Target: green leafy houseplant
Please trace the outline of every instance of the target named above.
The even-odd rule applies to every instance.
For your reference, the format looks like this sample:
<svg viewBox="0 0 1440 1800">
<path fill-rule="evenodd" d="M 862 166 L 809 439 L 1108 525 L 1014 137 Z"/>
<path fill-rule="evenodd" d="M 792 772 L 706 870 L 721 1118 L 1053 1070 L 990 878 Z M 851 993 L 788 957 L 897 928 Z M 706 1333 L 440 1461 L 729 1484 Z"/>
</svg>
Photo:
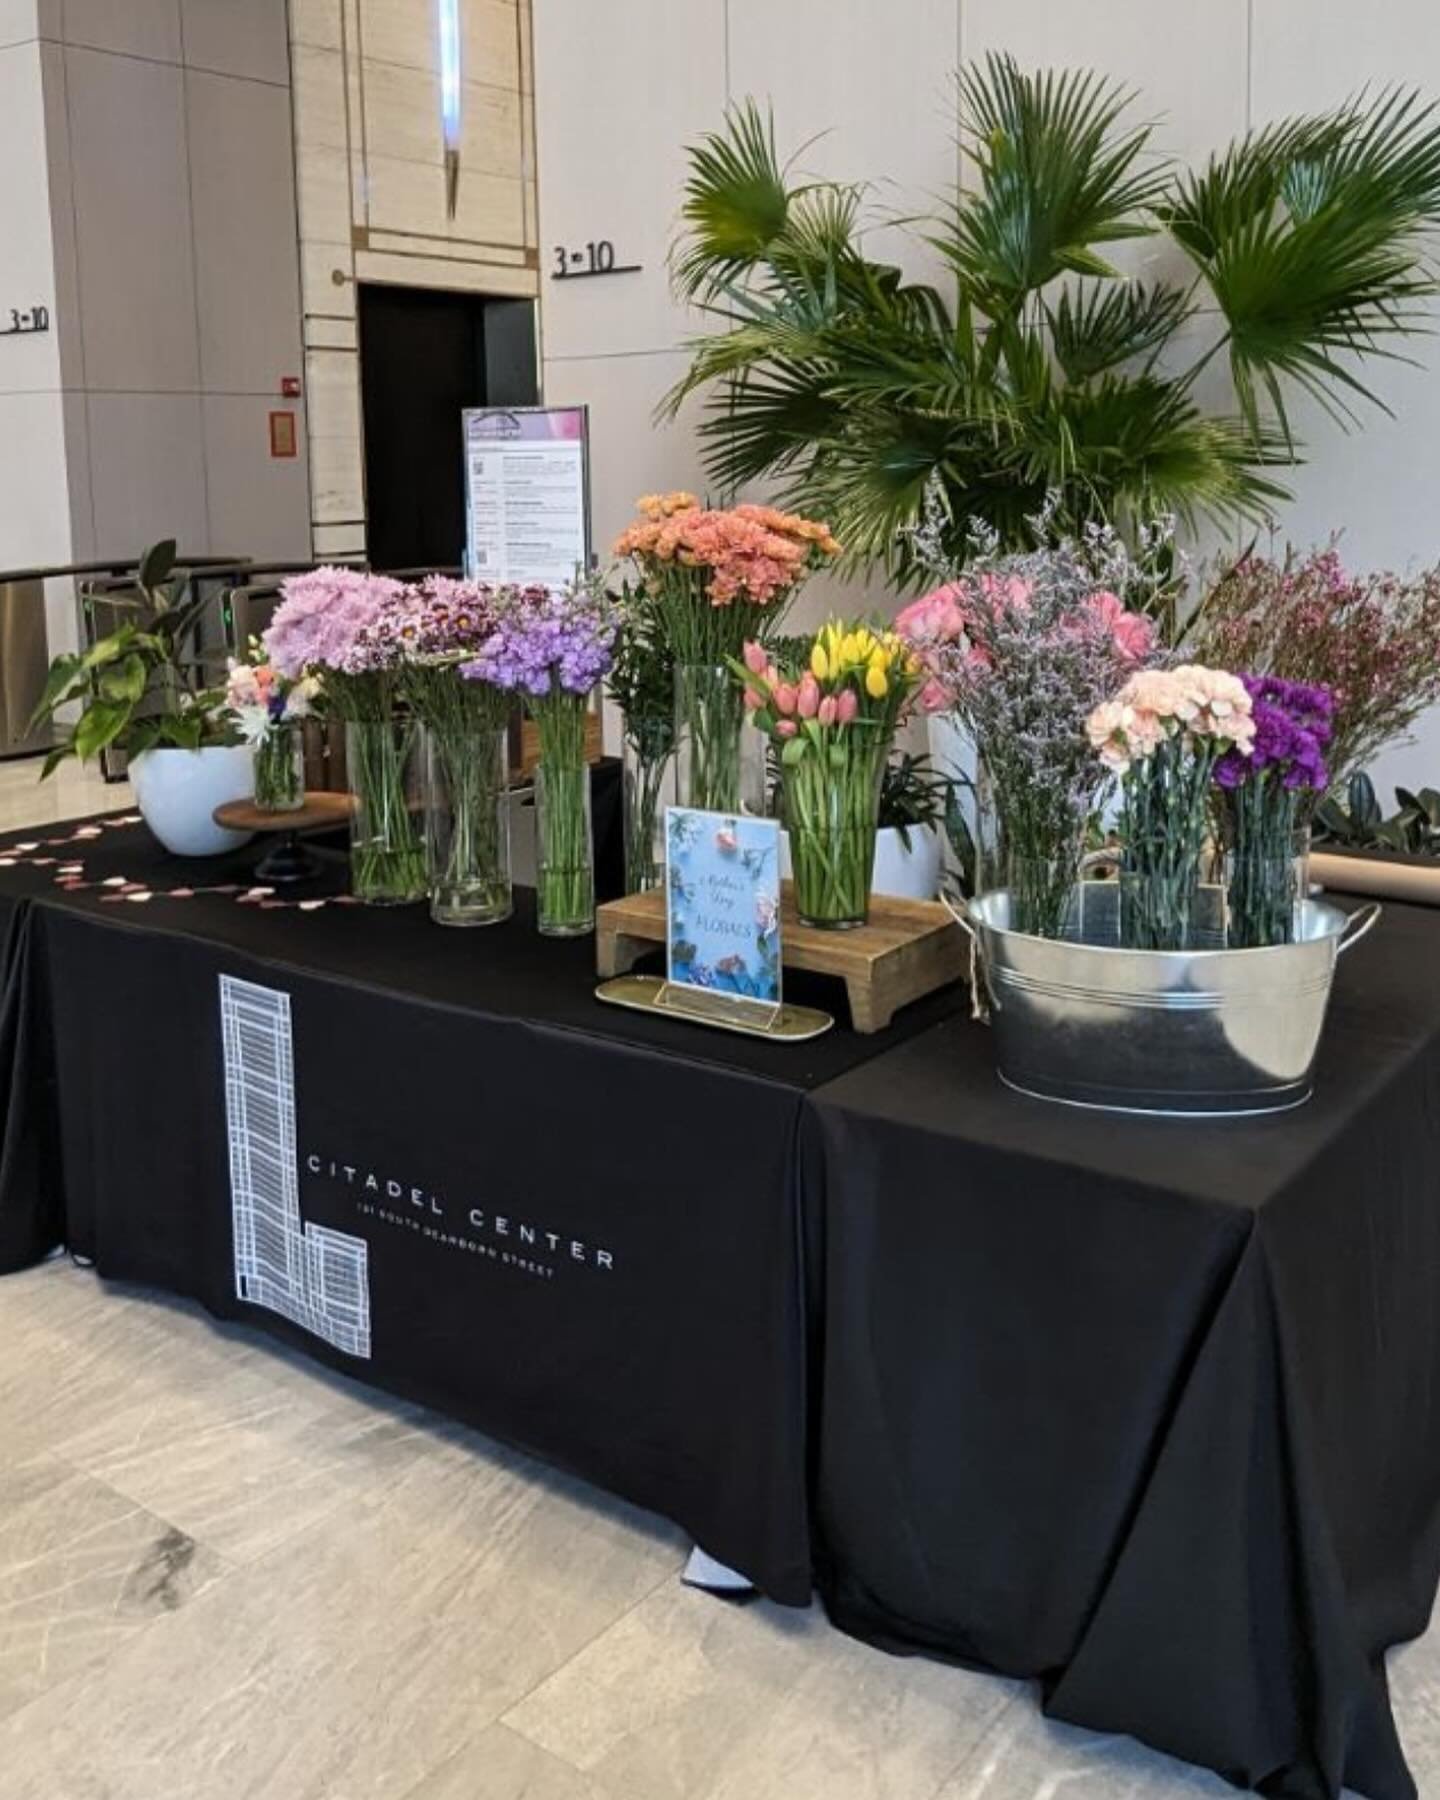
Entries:
<svg viewBox="0 0 1440 1800">
<path fill-rule="evenodd" d="M 957 75 L 958 127 L 968 175 L 941 216 L 906 223 L 944 263 L 954 294 L 916 282 L 866 254 L 864 232 L 879 220 L 861 185 L 797 181 L 779 161 L 770 121 L 749 101 L 691 151 L 675 285 L 724 328 L 691 343 L 691 367 L 662 405 L 671 413 L 696 389 L 708 394 L 702 429 L 711 477 L 725 489 L 764 477 L 785 502 L 826 517 L 854 561 L 918 580 L 908 535 L 931 477 L 938 478 L 959 561 L 971 520 L 987 521 L 1007 548 L 1024 548 L 1048 493 L 1057 493 L 1067 528 L 1106 518 L 1126 529 L 1161 513 L 1234 525 L 1267 520 L 1287 493 L 1278 472 L 1303 458 L 1289 409 L 1297 390 L 1347 424 L 1361 402 L 1382 404 L 1361 378 L 1369 358 L 1395 358 L 1406 335 L 1425 330 L 1437 282 L 1425 235 L 1440 219 L 1440 121 L 1414 93 L 1391 91 L 1254 131 L 1191 172 L 1154 153 L 1151 126 L 1130 121 L 1130 94 L 1094 72 L 1023 72 L 1010 57 L 992 56 Z M 1180 281 L 1127 279 L 1110 259 L 1111 245 L 1165 240 L 1184 271 Z M 1230 409 L 1207 413 L 1197 383 L 1218 359 L 1229 369 Z"/>
<path fill-rule="evenodd" d="M 1396 788 L 1397 813 L 1385 818 L 1370 776 L 1357 773 L 1348 784 L 1344 802 L 1330 794 L 1318 805 L 1313 822 L 1314 842 L 1322 847 L 1358 851 L 1373 851 L 1440 860 L 1440 791 L 1426 787 L 1415 793 L 1403 788 Z"/>
<path fill-rule="evenodd" d="M 241 741 L 221 714 L 223 696 L 206 688 L 197 631 L 211 597 L 185 598 L 185 576 L 175 568 L 176 543 L 169 539 L 148 548 L 138 560 L 135 583 L 139 598 L 112 597 L 106 602 L 135 614 L 84 652 L 62 654 L 54 659 L 31 726 L 53 721 L 60 708 L 78 703 L 78 717 L 47 755 L 41 771 L 42 780 L 72 755 L 86 762 L 112 746 L 131 759 L 156 746 L 192 749 Z"/>
<path fill-rule="evenodd" d="M 880 830 L 895 829 L 906 852 L 911 850 L 910 830 L 942 826 L 950 810 L 955 783 L 949 778 L 933 770 L 928 756 L 902 752 L 888 763 L 882 776 L 879 801 L 878 826 Z"/>
</svg>

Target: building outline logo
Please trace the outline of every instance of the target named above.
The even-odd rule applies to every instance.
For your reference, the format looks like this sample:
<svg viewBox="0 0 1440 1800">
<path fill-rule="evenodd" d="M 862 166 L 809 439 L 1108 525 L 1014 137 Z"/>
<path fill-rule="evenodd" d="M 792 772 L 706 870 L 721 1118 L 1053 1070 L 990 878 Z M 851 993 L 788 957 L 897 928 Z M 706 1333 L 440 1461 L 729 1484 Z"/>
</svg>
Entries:
<svg viewBox="0 0 1440 1800">
<path fill-rule="evenodd" d="M 289 994 L 223 974 L 219 977 L 233 1227 L 236 1293 L 240 1299 L 276 1313 L 350 1356 L 369 1360 L 372 1348 L 367 1240 L 304 1220 L 300 1210 L 292 1031 Z"/>
</svg>

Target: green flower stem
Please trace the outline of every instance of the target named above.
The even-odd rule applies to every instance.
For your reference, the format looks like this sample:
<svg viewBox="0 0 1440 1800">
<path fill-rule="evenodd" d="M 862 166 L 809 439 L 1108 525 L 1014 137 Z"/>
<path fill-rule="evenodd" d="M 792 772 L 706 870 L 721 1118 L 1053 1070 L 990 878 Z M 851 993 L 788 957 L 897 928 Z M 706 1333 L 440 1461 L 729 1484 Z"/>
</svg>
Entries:
<svg viewBox="0 0 1440 1800">
<path fill-rule="evenodd" d="M 303 770 L 300 760 L 297 728 L 292 724 L 281 723 L 270 727 L 254 748 L 254 794 L 256 806 L 263 811 L 280 812 L 297 810 L 304 804 L 305 793 Z"/>
<path fill-rule="evenodd" d="M 664 860 L 659 835 L 665 784 L 674 757 L 672 720 L 659 721 L 626 718 L 626 743 L 629 753 L 625 791 L 626 893 L 644 892 L 661 885 L 664 873 Z"/>
<path fill-rule="evenodd" d="M 590 818 L 590 773 L 585 754 L 586 696 L 558 691 L 528 702 L 539 732 L 539 761 L 536 786 L 537 834 L 537 920 L 540 931 L 550 935 L 578 935 L 593 929 L 595 908 L 592 836 Z"/>
<path fill-rule="evenodd" d="M 1212 775 L 1221 747 L 1205 739 L 1190 745 L 1179 735 L 1167 741 L 1126 775 L 1121 838 L 1125 846 L 1121 874 L 1121 933 L 1125 947 L 1149 950 L 1180 950 L 1193 942 L 1194 911 L 1206 834 Z"/>
<path fill-rule="evenodd" d="M 687 759 L 688 775 L 681 798 L 683 804 L 711 811 L 737 812 L 741 805 L 741 739 L 745 721 L 744 688 L 727 666 L 685 665 L 677 667 L 677 738 Z"/>
<path fill-rule="evenodd" d="M 832 929 L 866 922 L 872 880 L 880 782 L 888 750 L 888 738 L 859 724 L 824 730 L 822 744 L 811 742 L 782 765 L 785 817 L 790 843 L 792 875 L 797 910 L 803 922 Z"/>
<path fill-rule="evenodd" d="M 1232 948 L 1254 948 L 1289 943 L 1293 938 L 1296 901 L 1302 897 L 1297 879 L 1296 841 L 1301 792 L 1284 788 L 1282 779 L 1261 770 L 1224 795 L 1222 815 L 1227 843 L 1227 940 Z"/>
<path fill-rule="evenodd" d="M 402 904 L 422 898 L 427 890 L 426 860 L 417 822 L 410 809 L 406 770 L 415 749 L 417 727 L 412 719 L 394 717 L 383 721 L 351 721 L 347 734 L 347 761 L 356 804 L 351 827 L 352 888 L 357 898 L 373 904 Z"/>
</svg>

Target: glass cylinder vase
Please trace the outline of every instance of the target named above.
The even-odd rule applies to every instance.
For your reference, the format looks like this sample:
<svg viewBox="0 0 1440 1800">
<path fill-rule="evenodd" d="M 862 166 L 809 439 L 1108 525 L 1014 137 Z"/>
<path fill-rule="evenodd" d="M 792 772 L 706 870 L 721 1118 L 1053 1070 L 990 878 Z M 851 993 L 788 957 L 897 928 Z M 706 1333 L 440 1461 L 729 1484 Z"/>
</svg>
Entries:
<svg viewBox="0 0 1440 1800">
<path fill-rule="evenodd" d="M 437 923 L 454 926 L 480 926 L 500 923 L 513 911 L 508 780 L 508 734 L 506 728 L 445 731 L 431 727 L 426 732 L 426 845 L 431 914 Z"/>
<path fill-rule="evenodd" d="M 594 929 L 595 911 L 590 772 L 585 761 L 546 759 L 543 750 L 535 776 L 537 926 L 542 935 L 564 937 L 584 935 Z"/>
<path fill-rule="evenodd" d="M 1290 822 L 1283 829 L 1255 836 L 1227 836 L 1224 859 L 1226 939 L 1229 948 L 1261 948 L 1294 942 L 1298 906 L 1309 893 L 1310 828 Z"/>
<path fill-rule="evenodd" d="M 1086 820 L 1082 809 L 1038 790 L 1024 778 L 997 781 L 984 757 L 977 762 L 973 800 L 977 891 L 1003 891 L 1009 895 L 1010 929 L 1055 940 L 1066 936 L 1072 927 L 1082 860 Z"/>
<path fill-rule="evenodd" d="M 681 664 L 676 667 L 676 705 L 674 731 L 677 757 L 677 798 L 681 805 L 719 812 L 764 812 L 764 746 L 759 734 L 745 729 L 744 685 L 729 667 Z"/>
<path fill-rule="evenodd" d="M 254 764 L 254 800 L 258 810 L 269 812 L 299 811 L 305 803 L 304 762 L 302 736 L 299 726 L 293 723 L 280 723 L 271 726 L 255 745 Z"/>
<path fill-rule="evenodd" d="M 862 740 L 857 732 L 837 747 L 839 755 L 817 750 L 782 765 L 783 808 L 789 841 L 794 901 L 801 923 L 824 929 L 847 930 L 867 923 L 881 782 L 889 746 Z"/>
<path fill-rule="evenodd" d="M 356 898 L 373 905 L 403 905 L 424 898 L 428 888 L 425 850 L 422 836 L 423 776 L 418 727 L 408 717 L 351 722 L 346 725 L 347 769 L 354 799 L 350 835 L 351 886 Z"/>
<path fill-rule="evenodd" d="M 673 719 L 626 718 L 622 743 L 623 812 L 626 893 L 646 892 L 663 885 L 665 870 L 665 807 L 677 800 Z"/>
</svg>

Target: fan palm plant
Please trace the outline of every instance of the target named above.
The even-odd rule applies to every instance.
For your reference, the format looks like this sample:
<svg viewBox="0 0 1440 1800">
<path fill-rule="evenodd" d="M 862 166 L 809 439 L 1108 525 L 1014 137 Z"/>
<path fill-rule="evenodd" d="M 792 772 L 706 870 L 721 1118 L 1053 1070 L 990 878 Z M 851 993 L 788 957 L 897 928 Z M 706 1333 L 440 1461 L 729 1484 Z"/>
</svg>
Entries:
<svg viewBox="0 0 1440 1800">
<path fill-rule="evenodd" d="M 1415 94 L 1393 91 L 1253 132 L 1194 172 L 1177 169 L 1151 149 L 1152 126 L 1129 122 L 1132 95 L 1093 72 L 1024 73 L 1010 57 L 993 56 L 957 75 L 958 127 L 970 175 L 940 216 L 904 223 L 936 252 L 952 280 L 945 293 L 865 254 L 865 229 L 880 221 L 861 186 L 795 180 L 778 158 L 771 121 L 750 101 L 693 149 L 673 270 L 678 290 L 724 326 L 690 344 L 691 367 L 661 406 L 671 416 L 694 390 L 707 390 L 702 432 L 709 475 L 726 490 L 765 477 L 787 502 L 826 518 L 860 564 L 880 564 L 901 581 L 915 573 L 907 528 L 918 518 L 928 483 L 938 482 L 960 559 L 969 520 L 985 520 L 1008 546 L 1023 547 L 1048 495 L 1057 495 L 1065 527 L 1105 517 L 1124 527 L 1160 512 L 1232 526 L 1265 522 L 1288 493 L 1280 473 L 1304 458 L 1290 412 L 1298 391 L 1348 425 L 1362 403 L 1384 405 L 1361 377 L 1369 359 L 1399 356 L 1406 336 L 1426 329 L 1437 282 L 1425 235 L 1440 219 L 1440 119 Z M 1180 281 L 1128 279 L 1108 257 L 1117 242 L 1167 240 L 1185 273 Z M 1229 410 L 1208 412 L 1196 390 L 1202 372 L 1228 363 Z"/>
</svg>

